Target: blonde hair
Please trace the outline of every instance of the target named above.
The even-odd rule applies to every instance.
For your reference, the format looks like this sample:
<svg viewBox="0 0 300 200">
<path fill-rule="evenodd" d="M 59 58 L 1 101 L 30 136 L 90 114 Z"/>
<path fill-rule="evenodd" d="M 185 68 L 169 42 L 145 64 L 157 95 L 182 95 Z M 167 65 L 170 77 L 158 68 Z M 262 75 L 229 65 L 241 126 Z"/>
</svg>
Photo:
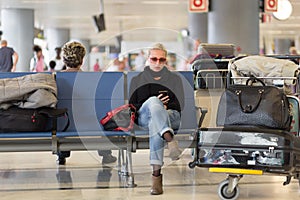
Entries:
<svg viewBox="0 0 300 200">
<path fill-rule="evenodd" d="M 153 44 L 150 48 L 148 52 L 148 56 L 149 56 L 152 50 L 161 50 L 165 52 L 165 56 L 167 56 L 167 51 L 163 44 L 159 43 L 155 43 L 157 44 Z"/>
<path fill-rule="evenodd" d="M 67 67 L 73 68 L 77 68 L 78 66 L 82 65 L 84 57 L 85 57 L 86 51 L 85 47 L 80 43 L 75 41 L 71 42 L 69 42 L 64 45 L 62 49 L 63 55 L 63 61 Z"/>
</svg>

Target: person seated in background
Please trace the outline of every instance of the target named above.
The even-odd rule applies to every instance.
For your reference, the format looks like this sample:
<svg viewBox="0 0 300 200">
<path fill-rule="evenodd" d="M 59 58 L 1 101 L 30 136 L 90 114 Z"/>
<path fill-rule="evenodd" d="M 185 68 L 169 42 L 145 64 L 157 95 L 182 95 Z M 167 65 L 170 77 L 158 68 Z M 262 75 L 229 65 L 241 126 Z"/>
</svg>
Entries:
<svg viewBox="0 0 300 200">
<path fill-rule="evenodd" d="M 81 69 L 86 52 L 86 50 L 84 46 L 80 43 L 75 41 L 72 41 L 65 44 L 62 49 L 63 53 L 63 61 L 67 69 L 62 71 L 63 72 L 82 72 L 82 69 Z M 103 157 L 102 162 L 104 164 L 112 163 L 116 161 L 117 159 L 114 155 L 113 157 L 111 150 L 98 150 L 98 155 Z M 58 163 L 62 165 L 66 163 L 66 157 L 70 157 L 70 151 L 60 151 L 62 152 L 58 152 Z"/>
<path fill-rule="evenodd" d="M 291 46 L 289 49 L 289 54 L 293 56 L 294 55 L 295 56 L 299 56 L 300 58 L 300 55 L 299 55 L 296 47 L 295 46 Z M 291 61 L 292 61 L 299 65 L 299 58 L 292 58 Z"/>
<path fill-rule="evenodd" d="M 153 195 L 158 195 L 163 194 L 161 169 L 163 165 L 164 149 L 165 144 L 167 141 L 170 154 L 169 155 L 172 160 L 177 160 L 183 151 L 178 146 L 178 142 L 174 140 L 174 130 L 179 128 L 181 120 L 181 111 L 183 110 L 184 102 L 184 96 L 183 85 L 180 77 L 176 74 L 168 70 L 166 66 L 167 59 L 167 51 L 162 44 L 158 43 L 153 45 L 149 50 L 148 60 L 149 66 L 145 66 L 144 70 L 132 79 L 130 86 L 130 96 L 129 103 L 134 105 L 137 109 L 138 118 L 136 123 L 142 128 L 149 130 L 150 164 L 152 167 L 152 185 L 150 193 Z"/>
</svg>

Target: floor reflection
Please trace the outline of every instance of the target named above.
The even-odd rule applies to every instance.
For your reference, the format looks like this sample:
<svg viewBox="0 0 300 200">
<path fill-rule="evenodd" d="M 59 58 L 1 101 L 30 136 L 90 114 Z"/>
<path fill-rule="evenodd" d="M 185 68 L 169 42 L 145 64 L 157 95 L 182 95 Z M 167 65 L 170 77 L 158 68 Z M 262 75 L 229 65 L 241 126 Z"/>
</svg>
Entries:
<svg viewBox="0 0 300 200">
<path fill-rule="evenodd" d="M 217 190 L 218 184 L 226 178 L 226 174 L 209 173 L 207 169 L 196 167 L 193 169 L 188 168 L 188 163 L 192 160 L 190 151 L 186 151 L 179 161 L 171 161 L 167 158 L 164 166 L 162 170 L 164 177 L 164 194 L 156 198 L 148 194 L 151 186 L 151 169 L 147 163 L 149 158 L 148 151 L 138 151 L 134 156 L 133 164 L 134 168 L 134 182 L 137 184 L 132 188 L 128 187 L 129 178 L 119 173 L 116 163 L 111 165 L 103 166 L 98 158 L 95 151 L 95 156 L 87 157 L 91 154 L 76 151 L 65 166 L 57 166 L 55 163 L 55 157 L 42 152 L 38 158 L 36 153 L 24 154 L 0 154 L 2 161 L 0 164 L 0 184 L 1 200 L 17 200 L 21 199 L 40 200 L 66 199 L 87 200 L 111 199 L 126 200 L 137 200 L 141 199 L 146 200 L 152 200 L 153 198 L 164 199 L 172 199 L 177 200 L 181 199 L 192 200 L 200 199 L 219 200 Z M 239 185 L 240 189 L 240 200 L 268 200 L 299 199 L 300 195 L 299 184 L 297 180 L 292 180 L 291 184 L 284 186 L 282 184 L 285 180 L 285 176 L 246 176 L 242 178 Z"/>
<path fill-rule="evenodd" d="M 110 182 L 112 175 L 112 169 L 114 168 L 107 167 L 103 167 L 101 171 L 100 169 L 98 172 L 97 178 L 96 185 L 97 188 L 109 188 Z"/>
<path fill-rule="evenodd" d="M 71 174 L 70 170 L 68 170 L 64 167 L 59 167 L 57 171 L 56 176 L 59 186 L 60 189 L 72 189 L 73 187 L 73 183 Z"/>
</svg>

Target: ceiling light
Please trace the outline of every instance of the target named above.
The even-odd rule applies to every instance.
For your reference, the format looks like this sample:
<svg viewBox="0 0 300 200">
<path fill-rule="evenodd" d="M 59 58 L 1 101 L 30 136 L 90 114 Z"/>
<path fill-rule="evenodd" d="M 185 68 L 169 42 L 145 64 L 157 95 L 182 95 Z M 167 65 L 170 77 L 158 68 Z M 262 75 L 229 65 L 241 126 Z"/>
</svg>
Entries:
<svg viewBox="0 0 300 200">
<path fill-rule="evenodd" d="M 159 0 L 157 1 L 142 1 L 142 4 L 155 4 L 153 5 L 157 4 L 156 5 L 160 4 L 161 6 L 161 4 L 166 5 L 176 5 L 180 3 L 177 1 L 163 1 Z"/>
<path fill-rule="evenodd" d="M 185 28 L 183 29 L 181 29 L 181 33 L 182 37 L 188 37 L 189 35 L 189 30 Z"/>
<path fill-rule="evenodd" d="M 59 2 L 54 2 L 50 0 L 41 1 L 39 0 L 23 0 L 25 1 L 21 1 L 21 3 L 30 4 L 46 4 L 57 3 Z"/>
<path fill-rule="evenodd" d="M 144 16 L 136 15 L 118 15 L 120 16 L 115 16 L 115 18 L 124 19 L 140 19 Z"/>
<path fill-rule="evenodd" d="M 285 20 L 287 19 L 291 16 L 292 12 L 293 9 L 291 4 L 289 0 L 278 0 L 278 8 L 277 12 L 273 12 L 273 15 L 276 19 L 281 20 Z"/>
</svg>

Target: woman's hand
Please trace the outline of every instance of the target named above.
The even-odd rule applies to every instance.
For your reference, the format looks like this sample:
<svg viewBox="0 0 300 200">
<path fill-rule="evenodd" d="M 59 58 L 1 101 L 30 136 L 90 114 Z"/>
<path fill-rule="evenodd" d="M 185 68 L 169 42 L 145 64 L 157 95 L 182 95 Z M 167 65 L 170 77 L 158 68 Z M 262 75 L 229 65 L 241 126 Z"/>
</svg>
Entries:
<svg viewBox="0 0 300 200">
<path fill-rule="evenodd" d="M 161 100 L 164 105 L 164 106 L 167 110 L 167 105 L 170 99 L 169 100 L 169 96 L 164 96 L 163 94 L 159 94 L 157 97 Z"/>
</svg>

